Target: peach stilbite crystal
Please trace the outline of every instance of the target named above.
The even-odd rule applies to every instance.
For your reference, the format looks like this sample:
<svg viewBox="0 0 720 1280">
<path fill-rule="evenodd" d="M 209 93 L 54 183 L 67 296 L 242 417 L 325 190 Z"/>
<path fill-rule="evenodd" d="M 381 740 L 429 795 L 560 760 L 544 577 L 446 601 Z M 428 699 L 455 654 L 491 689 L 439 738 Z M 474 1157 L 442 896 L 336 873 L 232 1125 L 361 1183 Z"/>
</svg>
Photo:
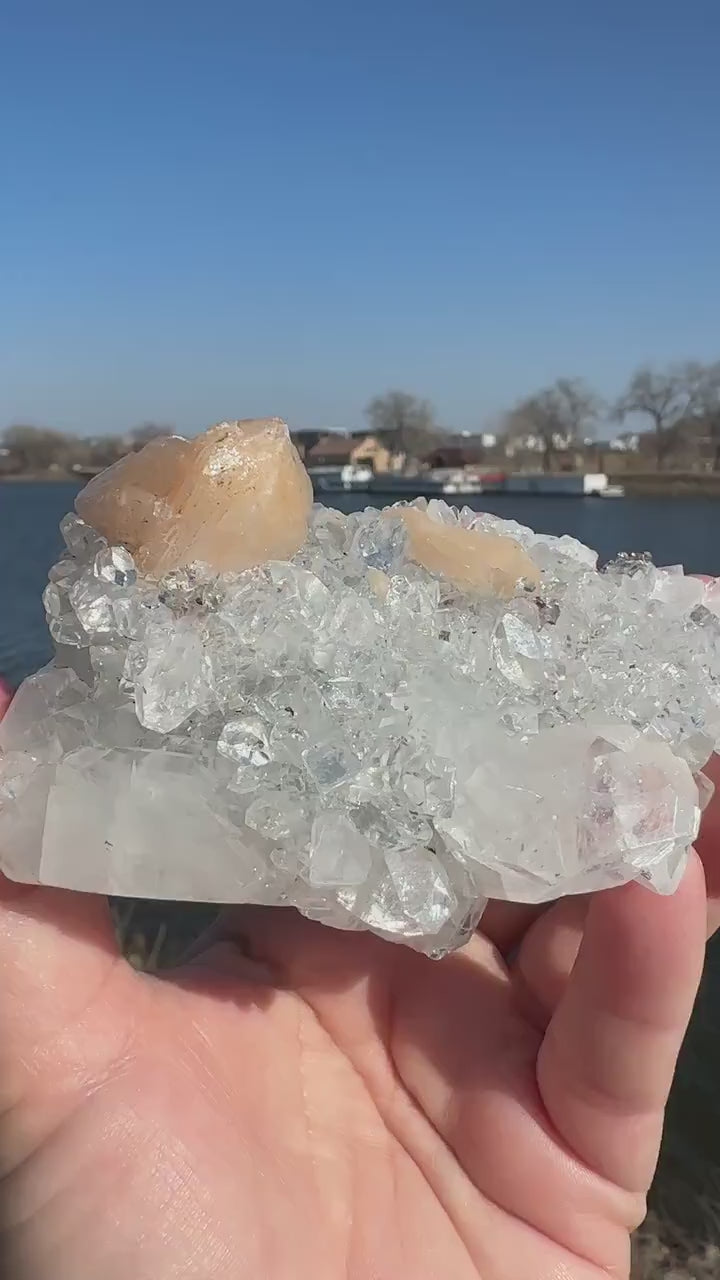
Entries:
<svg viewBox="0 0 720 1280">
<path fill-rule="evenodd" d="M 509 598 L 514 594 L 520 580 L 535 588 L 539 581 L 539 569 L 516 540 L 508 536 L 442 523 L 415 506 L 392 512 L 401 516 L 408 531 L 410 557 L 430 571 L 444 576 L 462 588 Z"/>
<path fill-rule="evenodd" d="M 132 553 L 140 572 L 155 577 L 197 561 L 219 571 L 246 569 L 271 559 L 289 559 L 305 542 L 313 494 L 311 482 L 291 441 L 287 425 L 278 418 L 220 423 L 191 441 L 173 436 L 152 441 L 137 453 L 127 455 L 89 483 L 76 499 L 77 514 L 112 543 L 123 543 Z"/>
</svg>

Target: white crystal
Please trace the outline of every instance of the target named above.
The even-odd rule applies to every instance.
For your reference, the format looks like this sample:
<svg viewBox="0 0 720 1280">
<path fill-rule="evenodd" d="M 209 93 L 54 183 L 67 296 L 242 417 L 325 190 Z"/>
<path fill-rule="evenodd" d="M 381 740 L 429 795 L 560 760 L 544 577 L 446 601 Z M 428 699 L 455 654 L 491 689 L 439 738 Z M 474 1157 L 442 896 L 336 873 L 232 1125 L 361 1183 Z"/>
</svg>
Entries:
<svg viewBox="0 0 720 1280">
<path fill-rule="evenodd" d="M 67 608 L 67 599 L 55 583 L 50 581 L 43 592 L 43 603 L 47 617 L 60 618 Z"/>
<path fill-rule="evenodd" d="M 135 583 L 137 575 L 133 558 L 124 547 L 116 546 L 112 547 L 108 546 L 99 551 L 96 555 L 94 561 L 94 572 L 97 578 L 117 586 L 130 586 Z"/>
<path fill-rule="evenodd" d="M 221 754 L 244 765 L 263 766 L 271 760 L 271 754 L 266 727 L 259 717 L 237 717 L 225 725 L 218 740 L 217 748 Z"/>
<path fill-rule="evenodd" d="M 61 588 L 66 589 L 82 572 L 82 566 L 78 564 L 74 558 L 67 556 L 63 556 L 57 563 L 51 566 L 48 574 L 49 582 L 58 584 Z"/>
<path fill-rule="evenodd" d="M 532 903 L 639 879 L 657 892 L 672 892 L 682 873 L 709 790 L 701 769 L 720 742 L 720 597 L 717 586 L 686 577 L 679 565 L 657 570 L 645 556 L 620 556 L 599 574 L 594 553 L 572 539 L 538 535 L 512 521 L 435 501 L 414 503 L 438 523 L 513 537 L 541 569 L 541 582 L 509 599 L 478 598 L 405 558 L 405 523 L 373 509 L 347 516 L 315 506 L 306 542 L 292 560 L 219 575 L 200 565 L 182 566 L 159 581 L 138 577 L 131 557 L 72 516 L 62 523 L 69 553 L 52 568 L 44 600 L 58 661 L 24 683 L 0 727 L 0 861 L 10 876 L 101 893 L 232 902 L 293 903 L 310 917 L 344 929 L 365 928 L 438 956 L 468 939 L 488 897 Z"/>
<path fill-rule="evenodd" d="M 134 688 L 137 713 L 140 723 L 161 733 L 170 733 L 184 723 L 195 710 L 205 702 L 208 692 L 205 675 L 205 662 L 201 630 L 192 622 L 180 617 L 176 624 L 151 623 L 147 628 L 144 649 L 129 658 L 138 657 L 138 667 Z"/>
<path fill-rule="evenodd" d="M 534 552 L 536 557 L 540 548 L 551 561 L 553 557 L 561 557 L 567 560 L 575 561 L 577 565 L 590 569 L 595 569 L 598 558 L 597 553 L 569 535 L 563 535 L 558 538 L 553 538 L 547 535 L 533 535 L 526 539 L 521 537 L 521 542 Z"/>
<path fill-rule="evenodd" d="M 327 620 L 328 610 L 332 609 L 333 605 L 329 590 L 314 573 L 283 562 L 270 562 L 267 567 L 271 584 L 284 607 L 289 604 L 300 620 L 312 627 L 319 625 Z"/>
<path fill-rule="evenodd" d="M 498 621 L 493 637 L 493 655 L 498 669 L 508 682 L 522 689 L 532 690 L 543 676 L 543 650 L 539 633 L 537 616 L 535 627 L 528 619 L 511 612 L 505 612 Z"/>
<path fill-rule="evenodd" d="M 360 763 L 356 755 L 349 749 L 342 745 L 317 743 L 302 752 L 302 759 L 309 776 L 320 789 L 332 789 L 346 782 L 357 773 Z"/>
<path fill-rule="evenodd" d="M 696 606 L 702 602 L 705 592 L 705 586 L 701 580 L 666 570 L 659 574 L 652 591 L 651 600 L 658 600 L 671 607 L 673 611 L 681 615 L 689 614 Z"/>
<path fill-rule="evenodd" d="M 398 568 L 404 559 L 407 543 L 407 532 L 403 523 L 396 519 L 380 519 L 373 525 L 363 524 L 358 528 L 351 545 L 351 553 L 363 562 L 368 568 L 377 569 L 387 573 L 392 572 Z"/>
<path fill-rule="evenodd" d="M 21 882 L 36 883 L 41 880 L 41 853 L 49 790 L 55 774 L 54 765 L 39 764 L 33 756 L 23 751 L 4 753 L 2 760 L 2 781 L 0 785 L 0 845 L 2 852 L 0 863 L 6 875 Z"/>
<path fill-rule="evenodd" d="M 57 735 L 56 717 L 57 713 L 87 698 L 89 691 L 72 670 L 51 665 L 25 680 L 15 695 L 0 724 L 0 749 L 2 753 L 24 751 L 36 759 L 51 760 L 58 759 L 62 752 Z M 0 768 L 0 786 L 5 770 Z"/>
<path fill-rule="evenodd" d="M 439 523 L 453 526 L 458 524 L 458 514 L 457 509 L 443 500 L 431 499 L 427 504 L 427 513 L 430 518 L 435 520 Z"/>
<path fill-rule="evenodd" d="M 126 654 L 122 647 L 111 644 L 105 645 L 91 645 L 88 651 L 92 670 L 95 676 L 103 683 L 110 683 L 121 680 L 125 670 Z"/>
<path fill-rule="evenodd" d="M 310 884 L 321 887 L 330 886 L 350 887 L 363 884 L 369 874 L 373 858 L 373 849 L 370 843 L 343 814 L 330 811 L 320 814 L 313 823 L 308 860 L 308 877 Z"/>
<path fill-rule="evenodd" d="M 448 920 L 457 904 L 450 888 L 447 875 L 437 857 L 428 850 L 421 847 L 408 850 L 386 850 L 385 859 L 397 896 L 406 915 L 417 924 L 421 934 L 435 935 Z"/>
<path fill-rule="evenodd" d="M 307 807 L 298 794 L 268 793 L 258 794 L 255 786 L 255 796 L 245 812 L 245 822 L 247 826 L 269 839 L 282 844 L 306 845 L 310 830 Z"/>
<path fill-rule="evenodd" d="M 720 579 L 714 578 L 704 584 L 704 590 L 702 600 L 703 605 L 717 617 L 720 617 Z"/>
<path fill-rule="evenodd" d="M 82 561 L 88 560 L 108 545 L 105 539 L 81 519 L 73 513 L 65 516 L 60 524 L 60 530 L 69 552 L 75 558 Z"/>
<path fill-rule="evenodd" d="M 664 744 L 648 741 L 638 732 L 623 725 L 567 726 L 545 731 L 527 740 L 495 741 L 491 755 L 468 776 L 451 819 L 440 820 L 437 827 L 468 859 L 480 862 L 489 896 L 521 901 L 544 901 L 564 892 L 590 892 L 627 879 L 628 866 L 660 892 L 668 892 L 665 860 L 677 850 L 685 856 L 697 833 L 700 815 L 697 786 L 687 765 Z"/>
<path fill-rule="evenodd" d="M 106 584 L 82 579 L 71 587 L 69 594 L 69 600 L 78 621 L 89 636 L 103 633 L 110 634 L 114 628 L 113 601 Z"/>
<path fill-rule="evenodd" d="M 43 881 L 93 892 L 164 898 L 185 897 L 234 901 L 239 895 L 246 900 L 263 900 L 261 862 L 256 850 L 228 820 L 214 811 L 214 780 L 192 757 L 163 752 L 111 751 L 84 748 L 67 756 L 57 770 L 50 790 L 42 846 L 40 875 Z M 214 894 L 207 895 L 207 866 L 212 867 Z M 156 856 L 160 847 L 172 852 L 166 859 Z"/>
<path fill-rule="evenodd" d="M 56 646 L 69 646 L 79 648 L 87 646 L 89 642 L 89 638 L 81 624 L 74 614 L 67 614 L 58 618 L 50 617 L 48 627 L 50 634 Z"/>
</svg>

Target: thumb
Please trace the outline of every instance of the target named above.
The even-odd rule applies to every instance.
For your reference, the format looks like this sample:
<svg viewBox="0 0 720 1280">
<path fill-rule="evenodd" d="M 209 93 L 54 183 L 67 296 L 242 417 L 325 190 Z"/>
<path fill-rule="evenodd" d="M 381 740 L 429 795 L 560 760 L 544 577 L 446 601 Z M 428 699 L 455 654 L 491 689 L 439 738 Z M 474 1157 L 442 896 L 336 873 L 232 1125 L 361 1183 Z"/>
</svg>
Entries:
<svg viewBox="0 0 720 1280">
<path fill-rule="evenodd" d="M 63 1058 L 78 1064 L 87 1060 L 90 1044 L 82 1018 L 104 988 L 107 978 L 120 959 L 106 898 L 12 882 L 0 872 L 0 1115 L 6 1100 L 11 1107 L 44 1064 L 51 1064 L 56 1076 Z M 11 703 L 11 692 L 0 680 L 0 720 Z M 7 850 L 6 866 L 12 866 L 12 849 Z"/>
<path fill-rule="evenodd" d="M 628 1191 L 646 1193 L 657 1159 L 666 1104 L 678 1054 L 694 1002 L 703 966 L 706 916 L 705 888 L 701 862 L 693 855 L 684 879 L 674 896 L 660 897 L 635 882 L 592 897 L 580 949 L 570 980 L 551 1019 L 537 1060 L 538 1083 L 545 1107 L 558 1133 L 587 1166 Z"/>
<path fill-rule="evenodd" d="M 46 1072 L 52 1072 L 53 1088 L 63 1089 L 63 1081 L 91 1069 L 111 1053 L 118 1040 L 117 1018 L 112 1019 L 116 983 L 110 981 L 115 970 L 124 982 L 135 976 L 120 958 L 106 899 L 36 886 L 17 885 L 0 874 L 0 1116 L 21 1099 Z"/>
</svg>

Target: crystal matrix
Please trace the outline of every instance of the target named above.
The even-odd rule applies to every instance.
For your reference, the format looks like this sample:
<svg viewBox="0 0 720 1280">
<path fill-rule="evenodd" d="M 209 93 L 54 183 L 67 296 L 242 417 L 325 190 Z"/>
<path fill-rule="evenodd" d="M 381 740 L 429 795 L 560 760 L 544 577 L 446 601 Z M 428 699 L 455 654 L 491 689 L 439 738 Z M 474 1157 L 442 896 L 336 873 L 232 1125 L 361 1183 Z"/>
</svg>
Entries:
<svg viewBox="0 0 720 1280">
<path fill-rule="evenodd" d="M 595 554 L 570 538 L 543 537 L 510 521 L 433 501 L 350 514 L 308 504 L 307 483 L 281 423 L 268 429 L 274 455 L 250 485 L 243 449 L 253 452 L 269 426 L 231 427 L 230 498 L 219 502 L 206 466 L 222 428 L 194 442 L 158 443 L 88 488 L 77 505 L 98 529 L 71 515 L 62 523 L 68 552 L 52 570 L 44 598 L 57 661 L 24 683 L 0 728 L 0 858 L 9 876 L 92 891 L 142 897 L 293 904 L 309 916 L 341 928 L 366 928 L 439 956 L 464 941 L 489 897 L 534 902 L 641 878 L 660 893 L 675 888 L 698 827 L 700 770 L 720 739 L 720 597 L 715 587 L 628 555 L 598 571 Z M 418 550 L 417 529 L 441 557 Z"/>
</svg>

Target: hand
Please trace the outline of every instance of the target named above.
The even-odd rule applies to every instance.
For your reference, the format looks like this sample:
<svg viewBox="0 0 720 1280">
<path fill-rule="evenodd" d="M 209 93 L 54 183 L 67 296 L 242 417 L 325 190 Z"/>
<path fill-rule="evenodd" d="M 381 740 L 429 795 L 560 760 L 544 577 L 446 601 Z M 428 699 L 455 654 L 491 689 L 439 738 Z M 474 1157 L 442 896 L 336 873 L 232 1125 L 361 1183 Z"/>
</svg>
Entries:
<svg viewBox="0 0 720 1280">
<path fill-rule="evenodd" d="M 695 857 L 676 896 L 664 900 L 635 884 L 543 911 L 496 906 L 464 953 L 438 963 L 365 935 L 334 933 L 285 910 L 241 909 L 229 915 L 187 966 L 162 978 L 135 973 L 118 955 L 104 899 L 0 883 L 0 1239 L 7 1273 L 17 1280 L 443 1280 L 590 1280 L 629 1275 L 629 1233 L 640 1221 L 657 1154 L 665 1101 L 701 971 L 707 916 L 701 861 Z M 700 846 L 711 890 L 720 889 L 720 809 L 710 806 Z"/>
</svg>

